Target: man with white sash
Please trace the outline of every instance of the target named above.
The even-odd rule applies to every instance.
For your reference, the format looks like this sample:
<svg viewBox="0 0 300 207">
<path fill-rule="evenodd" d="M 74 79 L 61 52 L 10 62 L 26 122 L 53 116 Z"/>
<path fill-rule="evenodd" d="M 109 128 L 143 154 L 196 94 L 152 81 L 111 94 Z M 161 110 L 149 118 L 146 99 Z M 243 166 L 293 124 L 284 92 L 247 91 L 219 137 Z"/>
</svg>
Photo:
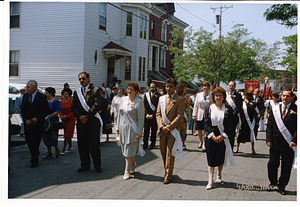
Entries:
<svg viewBox="0 0 300 207">
<path fill-rule="evenodd" d="M 150 127 L 151 129 L 151 135 L 150 140 L 151 142 L 150 149 L 152 149 L 155 147 L 157 131 L 156 111 L 160 95 L 157 91 L 157 88 L 156 83 L 152 82 L 150 85 L 150 91 L 145 94 L 145 97 L 143 101 L 144 103 L 145 110 L 144 129 L 143 148 L 143 149 L 147 149 L 148 147 L 148 143 L 150 131 Z"/>
<path fill-rule="evenodd" d="M 161 96 L 159 99 L 156 116 L 158 128 L 158 134 L 160 137 L 160 149 L 163 160 L 165 171 L 164 180 L 164 184 L 167 184 L 171 182 L 176 154 L 177 150 L 179 152 L 178 159 L 183 158 L 183 153 L 180 134 L 179 135 L 179 130 L 180 124 L 183 118 L 184 112 L 184 98 L 177 95 L 175 91 L 177 87 L 177 83 L 175 79 L 170 78 L 166 80 L 165 90 L 166 88 L 167 95 Z"/>
<path fill-rule="evenodd" d="M 276 185 L 278 188 L 278 192 L 285 196 L 286 193 L 285 188 L 289 181 L 291 172 L 292 164 L 296 169 L 297 165 L 297 107 L 292 101 L 294 96 L 292 90 L 284 90 L 282 96 L 282 103 L 273 107 L 268 120 L 266 135 L 266 142 L 270 149 L 270 156 L 268 164 L 268 175 L 270 182 L 270 187 L 274 188 Z M 278 168 L 280 164 L 281 159 L 281 174 L 278 180 L 277 175 Z"/>
<path fill-rule="evenodd" d="M 100 139 L 100 132 L 102 132 L 102 122 L 101 118 L 99 114 L 101 102 L 100 89 L 96 87 L 90 85 L 90 75 L 86 72 L 82 72 L 78 75 L 81 86 L 79 89 L 75 90 L 73 99 L 72 108 L 74 114 L 77 119 L 77 131 L 78 149 L 80 157 L 81 163 L 81 167 L 76 171 L 81 172 L 90 170 L 90 165 L 91 161 L 90 156 L 92 157 L 95 170 L 102 173 L 101 162 Z"/>
<path fill-rule="evenodd" d="M 234 146 L 236 127 L 237 126 L 239 122 L 239 116 L 240 112 L 242 109 L 242 96 L 235 90 L 236 86 L 236 84 L 234 81 L 230 81 L 228 85 L 228 87 L 229 91 L 227 93 L 226 100 L 233 110 L 233 123 L 232 123 L 235 127 L 231 129 L 234 131 L 229 135 L 229 139 L 231 146 L 232 150 Z"/>
</svg>

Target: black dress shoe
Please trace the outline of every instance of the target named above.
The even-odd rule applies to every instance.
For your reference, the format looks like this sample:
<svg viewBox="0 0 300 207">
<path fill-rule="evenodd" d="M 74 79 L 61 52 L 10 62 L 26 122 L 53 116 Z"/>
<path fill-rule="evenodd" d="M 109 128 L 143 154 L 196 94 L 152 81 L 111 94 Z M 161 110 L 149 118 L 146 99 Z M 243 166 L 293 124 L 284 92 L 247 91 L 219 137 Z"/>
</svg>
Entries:
<svg viewBox="0 0 300 207">
<path fill-rule="evenodd" d="M 82 172 L 91 170 L 88 168 L 80 168 L 76 171 L 78 172 Z"/>
<path fill-rule="evenodd" d="M 150 146 L 150 149 L 154 149 L 155 147 L 154 146 Z"/>
<path fill-rule="evenodd" d="M 95 167 L 95 169 L 96 171 L 101 173 L 102 172 L 102 168 L 100 167 Z"/>
<path fill-rule="evenodd" d="M 36 168 L 38 165 L 39 164 L 31 164 L 30 168 Z"/>
<path fill-rule="evenodd" d="M 282 195 L 286 195 L 286 190 L 284 189 L 278 189 L 278 192 Z"/>
<path fill-rule="evenodd" d="M 52 158 L 52 154 L 50 154 L 45 157 L 41 159 L 51 159 Z"/>
</svg>

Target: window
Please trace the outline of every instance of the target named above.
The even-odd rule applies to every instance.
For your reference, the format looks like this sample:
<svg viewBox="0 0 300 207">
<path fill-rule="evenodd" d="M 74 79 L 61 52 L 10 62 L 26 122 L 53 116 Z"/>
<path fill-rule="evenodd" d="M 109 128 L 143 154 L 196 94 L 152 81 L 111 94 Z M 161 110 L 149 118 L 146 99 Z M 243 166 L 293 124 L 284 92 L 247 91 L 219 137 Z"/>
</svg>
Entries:
<svg viewBox="0 0 300 207">
<path fill-rule="evenodd" d="M 132 36 L 132 13 L 129 13 L 128 11 L 127 16 L 126 31 L 126 36 Z"/>
<path fill-rule="evenodd" d="M 130 82 L 131 78 L 131 56 L 126 56 L 125 61 L 126 61 L 125 64 L 125 80 L 129 80 Z"/>
<path fill-rule="evenodd" d="M 167 25 L 166 24 L 162 24 L 162 28 L 161 26 L 162 30 L 161 40 L 165 42 L 166 42 L 167 27 Z"/>
<path fill-rule="evenodd" d="M 138 75 L 139 73 L 138 80 L 141 81 L 145 81 L 146 64 L 146 58 L 144 57 L 139 57 L 139 71 Z"/>
<path fill-rule="evenodd" d="M 160 61 L 161 59 L 160 66 L 163 68 L 167 67 L 166 66 L 166 50 L 162 48 L 161 51 L 161 57 Z"/>
<path fill-rule="evenodd" d="M 147 16 L 142 14 L 141 13 L 140 24 L 140 38 L 146 39 L 147 23 Z"/>
<path fill-rule="evenodd" d="M 19 51 L 10 51 L 9 62 L 9 77 L 18 76 L 19 76 Z"/>
<path fill-rule="evenodd" d="M 155 31 L 155 20 L 152 20 L 151 25 L 151 37 L 154 37 Z"/>
<path fill-rule="evenodd" d="M 19 28 L 20 26 L 20 3 L 16 2 L 11 2 L 10 5 L 10 28 Z"/>
<path fill-rule="evenodd" d="M 99 18 L 99 29 L 104 30 L 106 30 L 106 16 L 107 4 L 105 3 L 100 3 Z"/>
</svg>

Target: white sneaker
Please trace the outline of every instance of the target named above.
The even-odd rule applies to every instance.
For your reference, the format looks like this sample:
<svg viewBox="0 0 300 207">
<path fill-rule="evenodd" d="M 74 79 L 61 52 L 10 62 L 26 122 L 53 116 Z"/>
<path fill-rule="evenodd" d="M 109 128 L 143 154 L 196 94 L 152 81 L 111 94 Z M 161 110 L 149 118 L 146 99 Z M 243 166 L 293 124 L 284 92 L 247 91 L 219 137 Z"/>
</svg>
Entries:
<svg viewBox="0 0 300 207">
<path fill-rule="evenodd" d="M 213 183 L 211 183 L 209 182 L 206 187 L 207 190 L 209 190 L 213 188 Z"/>
</svg>

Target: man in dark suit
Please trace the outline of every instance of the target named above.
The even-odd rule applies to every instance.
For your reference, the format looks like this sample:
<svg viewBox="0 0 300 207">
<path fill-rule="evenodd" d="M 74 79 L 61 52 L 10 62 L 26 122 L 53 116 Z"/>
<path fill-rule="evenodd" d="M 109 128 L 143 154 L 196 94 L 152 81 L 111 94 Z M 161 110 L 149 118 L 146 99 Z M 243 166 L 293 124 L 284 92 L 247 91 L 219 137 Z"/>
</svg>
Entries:
<svg viewBox="0 0 300 207">
<path fill-rule="evenodd" d="M 30 80 L 26 86 L 27 93 L 24 94 L 21 107 L 21 113 L 24 121 L 25 139 L 31 154 L 31 168 L 34 168 L 38 166 L 38 162 L 39 148 L 43 132 L 44 132 L 44 124 L 45 118 L 50 112 L 49 104 L 45 95 L 41 93 L 37 90 L 37 82 L 34 80 Z"/>
<path fill-rule="evenodd" d="M 157 88 L 156 83 L 152 82 L 150 85 L 150 92 L 147 92 L 144 98 L 145 114 L 144 129 L 143 148 L 147 150 L 148 144 L 150 129 L 151 127 L 151 139 L 150 137 L 151 142 L 150 149 L 153 149 L 155 146 L 157 130 L 156 113 L 156 111 L 160 95 L 157 91 Z"/>
<path fill-rule="evenodd" d="M 77 119 L 77 131 L 78 147 L 81 163 L 81 168 L 78 169 L 78 172 L 81 172 L 90 170 L 90 164 L 91 162 L 90 157 L 90 153 L 93 160 L 93 164 L 96 171 L 102 172 L 101 163 L 100 138 L 100 134 L 101 118 L 99 114 L 101 102 L 100 89 L 96 87 L 90 85 L 90 78 L 89 74 L 85 72 L 82 72 L 78 75 L 80 83 L 82 87 L 74 91 L 74 96 L 72 105 L 72 109 L 74 114 Z"/>
<path fill-rule="evenodd" d="M 229 136 L 229 140 L 231 145 L 232 150 L 234 146 L 235 134 L 236 127 L 238 123 L 239 122 L 239 118 L 238 115 L 242 109 L 242 96 L 235 90 L 236 86 L 236 84 L 234 81 L 230 81 L 228 85 L 229 89 L 228 93 L 227 94 L 227 101 L 229 105 L 233 108 L 233 123 L 232 123 L 235 127 L 232 127 L 232 131 Z"/>
<path fill-rule="evenodd" d="M 109 96 L 109 99 L 112 103 L 112 101 L 115 95 L 116 97 L 117 93 L 117 87 L 113 86 L 112 89 L 112 91 Z"/>
<path fill-rule="evenodd" d="M 265 99 L 261 96 L 260 95 L 260 90 L 261 89 L 257 88 L 255 89 L 254 89 L 253 93 L 254 97 L 254 101 L 256 102 L 258 110 L 259 110 L 259 112 L 257 116 L 257 118 L 258 118 L 256 122 L 254 132 L 255 130 L 255 136 L 257 139 L 259 125 L 261 118 L 263 115 L 265 111 L 264 100 Z"/>
<path fill-rule="evenodd" d="M 269 118 L 268 119 L 266 135 L 266 142 L 270 149 L 270 156 L 268 164 L 268 175 L 270 182 L 270 186 L 272 189 L 276 186 L 278 187 L 279 191 L 282 195 L 286 194 L 285 188 L 289 181 L 290 177 L 291 170 L 294 157 L 294 150 L 291 148 L 297 146 L 297 106 L 292 102 L 293 94 L 291 90 L 284 90 L 282 96 L 282 103 L 276 106 L 272 107 Z M 281 174 L 279 180 L 277 179 L 278 169 L 280 162 L 280 156 L 281 158 Z M 284 127 L 288 130 L 286 132 L 283 127 Z"/>
</svg>

